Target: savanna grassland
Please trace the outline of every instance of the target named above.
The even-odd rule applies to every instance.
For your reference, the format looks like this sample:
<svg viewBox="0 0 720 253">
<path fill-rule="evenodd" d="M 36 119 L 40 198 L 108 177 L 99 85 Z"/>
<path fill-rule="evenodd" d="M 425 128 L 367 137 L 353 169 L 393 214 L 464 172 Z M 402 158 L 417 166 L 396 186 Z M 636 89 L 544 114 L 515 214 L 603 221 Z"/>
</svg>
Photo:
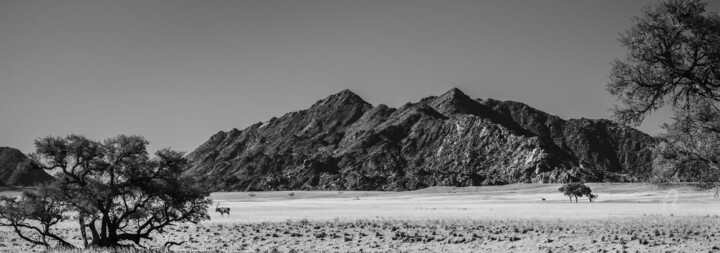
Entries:
<svg viewBox="0 0 720 253">
<path fill-rule="evenodd" d="M 182 245 L 172 246 L 172 250 L 280 251 L 317 252 L 571 252 L 720 252 L 720 200 L 713 197 L 713 193 L 695 189 L 689 186 L 675 186 L 664 189 L 644 184 L 588 184 L 599 197 L 593 204 L 586 198 L 571 204 L 567 198 L 557 191 L 558 185 L 517 184 L 503 186 L 454 188 L 438 187 L 409 192 L 295 192 L 291 198 L 290 192 L 255 192 L 252 198 L 248 192 L 213 193 L 212 198 L 222 207 L 231 207 L 230 215 L 221 216 L 210 207 L 211 220 L 198 224 L 178 224 L 145 245 L 156 248 L 168 241 L 183 241 Z M 0 251 L 43 251 L 15 237 L 7 227 L 0 230 Z M 62 228 L 76 243 L 80 239 L 78 230 L 70 224 Z"/>
</svg>

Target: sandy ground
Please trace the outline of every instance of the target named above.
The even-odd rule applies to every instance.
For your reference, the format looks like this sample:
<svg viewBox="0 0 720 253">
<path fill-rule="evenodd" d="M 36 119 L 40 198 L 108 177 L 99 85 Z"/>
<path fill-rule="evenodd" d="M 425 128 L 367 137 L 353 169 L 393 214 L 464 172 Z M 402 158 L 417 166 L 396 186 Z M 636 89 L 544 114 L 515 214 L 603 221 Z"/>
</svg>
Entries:
<svg viewBox="0 0 720 253">
<path fill-rule="evenodd" d="M 599 197 L 595 202 L 590 203 L 587 198 L 579 199 L 579 203 L 569 203 L 569 199 L 558 192 L 559 185 L 542 185 L 521 184 L 495 187 L 468 187 L 462 188 L 440 187 L 408 192 L 295 192 L 294 198 L 289 197 L 289 192 L 256 192 L 254 197 L 250 197 L 248 193 L 213 193 L 212 198 L 223 207 L 230 207 L 232 211 L 230 216 L 221 216 L 217 213 L 212 214 L 212 222 L 259 222 L 297 220 L 305 218 L 311 220 L 350 220 L 373 218 L 382 218 L 415 220 L 438 219 L 468 219 L 491 218 L 497 219 L 542 218 L 581 219 L 623 217 L 638 217 L 648 215 L 678 215 L 685 216 L 720 215 L 720 201 L 706 191 L 699 191 L 689 187 L 676 187 L 666 190 L 660 190 L 653 186 L 641 184 L 588 184 Z"/>
<path fill-rule="evenodd" d="M 155 244 L 162 244 L 169 240 L 187 242 L 172 250 L 205 250 L 270 251 L 274 249 L 284 252 L 295 250 L 302 252 L 465 252 L 491 251 L 512 252 L 570 252 L 581 251 L 604 252 L 720 252 L 720 201 L 707 191 L 700 191 L 688 186 L 679 186 L 663 189 L 644 184 L 588 184 L 599 197 L 593 204 L 586 198 L 571 204 L 567 198 L 557 191 L 560 185 L 517 184 L 491 187 L 438 187 L 409 192 L 294 192 L 294 197 L 290 197 L 288 192 L 256 192 L 253 198 L 247 192 L 213 193 L 212 198 L 222 207 L 231 207 L 230 215 L 222 216 L 214 211 L 214 204 L 210 210 L 211 220 L 198 224 L 180 225 L 157 237 Z M 0 251 L 10 249 L 34 250 L 25 243 L 14 238 L 7 228 L 0 228 Z M 76 231 L 68 228 L 67 232 L 77 238 Z M 17 194 L 12 191 L 0 194 Z"/>
</svg>

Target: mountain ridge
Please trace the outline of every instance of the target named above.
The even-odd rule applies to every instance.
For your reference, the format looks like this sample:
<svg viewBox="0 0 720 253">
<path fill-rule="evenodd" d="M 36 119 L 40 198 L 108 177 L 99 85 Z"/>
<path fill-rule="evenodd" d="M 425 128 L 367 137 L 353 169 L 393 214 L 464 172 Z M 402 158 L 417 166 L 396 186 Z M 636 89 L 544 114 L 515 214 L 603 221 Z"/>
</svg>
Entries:
<svg viewBox="0 0 720 253">
<path fill-rule="evenodd" d="M 9 147 L 0 147 L 0 183 L 9 186 L 33 186 L 55 180 L 52 176 L 48 174 L 42 169 L 34 167 L 27 156 L 17 149 Z"/>
<path fill-rule="evenodd" d="M 350 90 L 343 90 L 318 101 L 307 109 L 288 113 L 240 130 L 220 131 L 187 156 L 191 163 L 188 173 L 212 190 L 409 190 L 438 185 L 460 186 L 477 185 L 492 185 L 521 182 L 618 181 L 643 181 L 651 172 L 651 152 L 656 142 L 653 138 L 635 129 L 606 120 L 574 119 L 566 120 L 518 102 L 487 99 L 472 99 L 456 87 L 438 96 L 430 96 L 394 109 L 384 105 L 372 106 Z"/>
</svg>

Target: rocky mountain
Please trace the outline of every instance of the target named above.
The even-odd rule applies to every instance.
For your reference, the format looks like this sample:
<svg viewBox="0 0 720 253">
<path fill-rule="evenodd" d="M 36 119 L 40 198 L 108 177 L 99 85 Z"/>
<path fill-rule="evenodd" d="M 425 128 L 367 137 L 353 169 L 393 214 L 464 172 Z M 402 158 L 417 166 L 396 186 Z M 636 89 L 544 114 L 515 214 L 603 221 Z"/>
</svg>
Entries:
<svg viewBox="0 0 720 253">
<path fill-rule="evenodd" d="M 293 189 L 316 190 L 408 190 L 440 185 L 450 186 L 493 185 L 521 182 L 527 183 L 584 181 L 589 182 L 616 181 L 641 181 L 651 173 L 651 154 L 656 142 L 653 138 L 635 129 L 606 120 L 575 119 L 565 120 L 517 102 L 473 99 L 456 88 L 441 95 L 426 98 L 394 109 L 381 104 L 374 107 L 347 89 L 317 102 L 308 109 L 290 113 L 263 123 L 258 123 L 241 130 L 220 131 L 190 154 L 191 167 L 187 172 L 209 188 L 216 190 L 289 190 Z"/>
<path fill-rule="evenodd" d="M 48 174 L 42 169 L 32 166 L 29 158 L 19 150 L 8 147 L 0 147 L 0 185 L 19 186 L 32 186 L 47 182 L 52 181 L 53 177 Z"/>
</svg>

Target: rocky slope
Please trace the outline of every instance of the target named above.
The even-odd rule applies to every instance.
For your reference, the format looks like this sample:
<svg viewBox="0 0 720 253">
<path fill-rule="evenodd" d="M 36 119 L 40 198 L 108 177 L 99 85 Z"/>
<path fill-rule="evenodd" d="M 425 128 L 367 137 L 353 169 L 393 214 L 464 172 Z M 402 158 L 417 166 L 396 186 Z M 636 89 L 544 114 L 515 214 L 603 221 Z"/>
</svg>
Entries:
<svg viewBox="0 0 720 253">
<path fill-rule="evenodd" d="M 19 186 L 32 186 L 51 181 L 54 178 L 48 174 L 43 170 L 32 166 L 29 158 L 20 151 L 16 149 L 8 147 L 0 147 L 0 185 Z"/>
<path fill-rule="evenodd" d="M 655 144 L 653 138 L 637 130 L 605 120 L 574 119 L 565 120 L 517 102 L 471 99 L 456 88 L 439 96 L 426 98 L 416 103 L 409 103 L 397 109 L 381 105 L 373 107 L 355 94 L 346 90 L 319 101 L 308 109 L 288 114 L 241 130 L 220 131 L 187 156 L 193 166 L 187 171 L 210 189 L 217 190 L 287 190 L 291 189 L 320 190 L 407 190 L 439 185 L 455 186 L 492 185 L 521 182 L 618 181 L 642 181 L 651 171 L 651 152 Z"/>
</svg>

